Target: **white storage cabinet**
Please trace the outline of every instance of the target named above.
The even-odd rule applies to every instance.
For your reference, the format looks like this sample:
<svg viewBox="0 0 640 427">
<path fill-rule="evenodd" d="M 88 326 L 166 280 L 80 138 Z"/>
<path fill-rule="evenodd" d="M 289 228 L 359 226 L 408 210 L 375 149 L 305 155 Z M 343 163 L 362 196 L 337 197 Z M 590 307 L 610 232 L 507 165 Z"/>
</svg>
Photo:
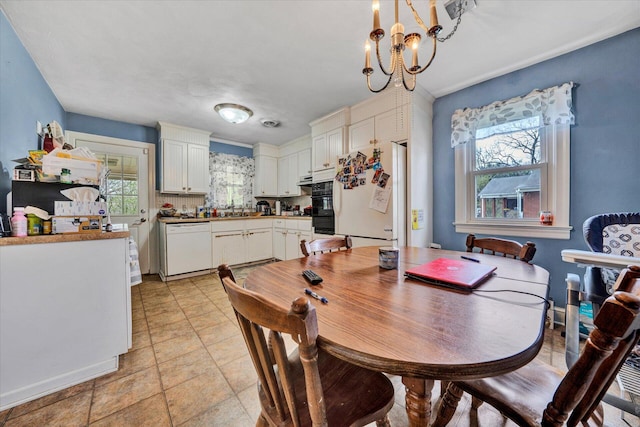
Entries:
<svg viewBox="0 0 640 427">
<path fill-rule="evenodd" d="M 119 355 L 126 353 L 131 346 L 131 306 L 129 236 L 108 239 L 0 246 L 0 411 L 117 370 Z M 68 261 L 61 263 L 61 257 Z"/>
<path fill-rule="evenodd" d="M 397 109 L 390 110 L 358 122 L 349 126 L 349 152 L 356 151 L 360 149 L 369 147 L 374 141 L 378 143 L 393 142 L 397 142 L 407 140 L 408 136 L 408 128 L 409 116 L 408 105 L 406 104 Z"/>
<path fill-rule="evenodd" d="M 310 123 L 312 130 L 312 169 L 313 181 L 316 182 L 333 179 L 337 158 L 344 153 L 347 136 L 347 128 L 350 116 L 348 107 L 343 109 Z"/>
<path fill-rule="evenodd" d="M 221 264 L 235 265 L 264 260 L 273 259 L 273 219 L 247 219 L 245 220 L 211 221 L 211 228 L 212 265 L 215 268 Z"/>
<path fill-rule="evenodd" d="M 210 177 L 209 168 L 209 132 L 162 123 L 160 123 L 161 147 L 161 192 L 175 194 L 208 194 Z"/>
<path fill-rule="evenodd" d="M 282 197 L 292 197 L 301 195 L 301 190 L 298 184 L 300 176 L 299 174 L 298 159 L 298 153 L 294 153 L 278 159 L 278 194 Z"/>
<path fill-rule="evenodd" d="M 253 152 L 255 164 L 254 189 L 254 197 L 278 197 L 278 147 L 260 143 L 254 146 Z"/>
<path fill-rule="evenodd" d="M 276 219 L 274 222 L 274 236 L 273 240 L 274 250 L 274 258 L 282 260 L 287 260 L 299 258 L 303 256 L 300 247 L 301 240 L 311 241 L 312 237 L 312 229 L 310 220 L 291 219 Z"/>
</svg>

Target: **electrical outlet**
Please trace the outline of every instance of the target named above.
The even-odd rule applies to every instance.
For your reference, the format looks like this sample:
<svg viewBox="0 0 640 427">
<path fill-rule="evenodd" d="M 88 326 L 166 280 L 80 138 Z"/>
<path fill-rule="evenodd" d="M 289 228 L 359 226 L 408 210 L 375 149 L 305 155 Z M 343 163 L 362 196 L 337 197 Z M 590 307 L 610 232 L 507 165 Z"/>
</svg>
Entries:
<svg viewBox="0 0 640 427">
<path fill-rule="evenodd" d="M 37 135 L 42 136 L 43 132 L 43 128 L 41 122 L 37 121 L 36 130 Z"/>
</svg>

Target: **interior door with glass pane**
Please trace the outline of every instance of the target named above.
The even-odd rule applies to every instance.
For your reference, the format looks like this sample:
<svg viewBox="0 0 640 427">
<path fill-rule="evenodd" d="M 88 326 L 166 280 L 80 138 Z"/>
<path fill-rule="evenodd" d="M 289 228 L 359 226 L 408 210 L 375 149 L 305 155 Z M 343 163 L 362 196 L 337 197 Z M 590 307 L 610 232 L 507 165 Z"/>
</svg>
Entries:
<svg viewBox="0 0 640 427">
<path fill-rule="evenodd" d="M 107 178 L 100 188 L 101 194 L 106 195 L 108 210 L 112 224 L 127 224 L 130 232 L 137 244 L 140 267 L 142 274 L 150 273 L 149 223 L 148 219 L 149 203 L 148 149 L 143 148 L 105 143 L 82 139 L 75 139 L 75 147 L 84 146 L 90 149 L 104 164 L 108 170 Z"/>
</svg>

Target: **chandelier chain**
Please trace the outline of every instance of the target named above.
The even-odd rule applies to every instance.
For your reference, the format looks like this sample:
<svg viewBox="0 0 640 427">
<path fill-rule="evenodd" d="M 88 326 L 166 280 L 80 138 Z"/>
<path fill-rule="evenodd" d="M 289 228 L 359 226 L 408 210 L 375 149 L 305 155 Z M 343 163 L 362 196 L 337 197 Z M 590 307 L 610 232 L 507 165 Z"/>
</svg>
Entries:
<svg viewBox="0 0 640 427">
<path fill-rule="evenodd" d="M 457 5 L 458 17 L 455 25 L 451 32 L 446 36 L 442 38 L 436 37 L 436 39 L 440 42 L 444 42 L 452 37 L 453 35 L 456 31 L 461 21 L 461 17 L 463 12 L 463 1 L 466 1 L 464 0 L 460 0 Z"/>
</svg>

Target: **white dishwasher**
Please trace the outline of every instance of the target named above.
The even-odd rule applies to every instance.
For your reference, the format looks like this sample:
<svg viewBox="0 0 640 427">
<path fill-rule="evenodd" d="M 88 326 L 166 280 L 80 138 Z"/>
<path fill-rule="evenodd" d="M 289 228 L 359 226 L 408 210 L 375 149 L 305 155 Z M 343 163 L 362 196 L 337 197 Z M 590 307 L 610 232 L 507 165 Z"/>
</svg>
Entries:
<svg viewBox="0 0 640 427">
<path fill-rule="evenodd" d="M 204 270 L 212 268 L 211 234 L 210 223 L 204 223 L 166 224 L 166 267 L 165 274 L 168 276 Z"/>
</svg>

